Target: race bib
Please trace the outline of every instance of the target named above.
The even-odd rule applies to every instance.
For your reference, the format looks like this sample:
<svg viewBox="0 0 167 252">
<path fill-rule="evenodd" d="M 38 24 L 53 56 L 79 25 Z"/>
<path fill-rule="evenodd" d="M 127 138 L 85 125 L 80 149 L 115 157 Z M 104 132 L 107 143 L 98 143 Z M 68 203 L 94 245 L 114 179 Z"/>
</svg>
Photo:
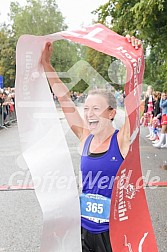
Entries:
<svg viewBox="0 0 167 252">
<path fill-rule="evenodd" d="M 108 198 L 104 196 L 96 194 L 86 194 L 82 193 L 80 196 L 81 215 L 83 217 L 89 220 L 99 223 L 109 222 L 110 206 L 111 200 Z"/>
</svg>

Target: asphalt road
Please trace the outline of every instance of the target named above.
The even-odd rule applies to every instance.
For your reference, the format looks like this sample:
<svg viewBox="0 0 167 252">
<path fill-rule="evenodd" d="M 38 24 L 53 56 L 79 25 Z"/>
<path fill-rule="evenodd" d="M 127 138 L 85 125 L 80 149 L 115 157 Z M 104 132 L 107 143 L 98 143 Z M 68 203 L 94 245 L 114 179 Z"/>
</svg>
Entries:
<svg viewBox="0 0 167 252">
<path fill-rule="evenodd" d="M 40 242 L 40 236 L 42 229 L 42 214 L 37 200 L 34 191 L 29 189 L 30 190 L 0 190 L 0 197 L 0 251 L 7 252 L 39 252 Z M 30 180 L 28 169 L 22 158 L 21 153 L 17 126 L 15 122 L 11 128 L 0 130 L 0 187 L 11 184 L 20 185 L 24 179 Z M 154 189 L 150 188 L 145 189 L 150 212 L 157 241 L 159 252 L 167 252 L 167 201 L 166 199 L 167 187 L 159 187 Z M 167 149 L 162 150 L 153 148 L 149 140 L 144 137 L 148 133 L 146 128 L 141 128 L 140 139 L 140 146 L 141 160 L 143 176 L 146 176 L 149 182 L 153 177 L 158 176 L 161 181 L 167 181 L 167 170 L 160 168 L 160 166 L 167 163 Z M 77 150 L 78 141 L 74 134 L 69 130 L 66 135 L 67 142 L 69 147 L 76 175 L 77 176 L 79 172 L 79 154 Z M 68 126 L 60 109 L 59 110 L 59 115 L 63 127 L 67 132 Z M 116 121 L 118 125 L 122 124 L 123 111 L 119 109 Z M 17 160 L 20 159 L 19 166 Z"/>
</svg>

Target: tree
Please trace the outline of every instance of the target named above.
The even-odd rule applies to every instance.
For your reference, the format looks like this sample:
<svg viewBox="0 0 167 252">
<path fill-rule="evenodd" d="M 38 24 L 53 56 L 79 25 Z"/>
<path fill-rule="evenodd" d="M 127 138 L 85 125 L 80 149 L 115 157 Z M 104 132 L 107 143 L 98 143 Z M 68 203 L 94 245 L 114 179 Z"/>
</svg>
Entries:
<svg viewBox="0 0 167 252">
<path fill-rule="evenodd" d="M 12 31 L 17 38 L 23 34 L 44 35 L 49 34 L 60 31 L 66 29 L 67 29 L 67 25 L 64 23 L 64 19 L 61 13 L 58 8 L 58 6 L 54 0 L 27 0 L 27 4 L 23 7 L 20 6 L 18 2 L 11 2 L 10 9 L 10 13 L 9 15 L 12 22 Z"/>
<path fill-rule="evenodd" d="M 55 0 L 27 0 L 27 6 L 22 7 L 16 2 L 12 2 L 10 9 L 11 10 L 10 15 L 11 20 L 13 23 L 12 30 L 16 38 L 18 38 L 23 34 L 43 35 L 50 34 L 67 29 L 67 25 L 64 22 L 64 18 L 59 10 Z M 66 41 L 61 41 L 56 43 L 53 47 L 54 51 L 53 53 L 52 62 L 57 71 L 62 71 L 61 66 L 65 72 L 77 59 L 77 45 Z"/>
<path fill-rule="evenodd" d="M 8 86 L 12 87 L 14 85 L 15 79 L 15 42 L 12 37 L 8 37 L 8 34 L 2 29 L 0 32 L 0 50 L 0 75 L 3 75 L 4 77 L 4 83 Z"/>
<path fill-rule="evenodd" d="M 167 78 L 166 74 L 167 70 L 167 62 L 164 56 L 164 59 L 163 59 L 158 55 L 162 53 L 161 52 L 158 47 L 153 47 L 149 55 L 146 59 L 146 68 L 145 75 L 144 79 L 146 84 L 151 85 L 155 88 L 153 89 L 157 91 L 167 90 Z"/>
<path fill-rule="evenodd" d="M 111 56 L 105 55 L 107 54 L 102 53 L 90 48 L 88 48 L 87 51 L 86 58 L 87 60 L 96 71 L 103 76 L 103 79 L 104 77 L 107 81 L 111 81 L 110 80 L 108 76 L 108 69 L 111 63 Z"/>
<path fill-rule="evenodd" d="M 140 0 L 109 0 L 106 4 L 101 6 L 93 12 L 98 14 L 98 22 L 108 25 L 112 29 L 118 33 L 122 35 L 129 33 L 132 35 L 138 35 L 146 42 L 151 46 L 157 43 L 163 43 L 160 45 L 167 46 L 161 38 L 167 38 L 167 33 L 165 32 L 167 28 L 167 0 L 146 0 L 148 1 Z"/>
<path fill-rule="evenodd" d="M 98 21 L 106 25 L 113 30 L 121 35 L 130 34 L 138 37 L 142 39 L 145 49 L 149 47 L 150 55 L 146 55 L 146 67 L 145 74 L 146 78 L 143 80 L 147 82 L 153 82 L 154 87 L 162 91 L 166 86 L 167 80 L 167 76 L 165 76 L 167 56 L 167 32 L 166 34 L 167 26 L 167 0 L 118 0 L 110 0 L 106 3 L 93 12 L 98 14 Z"/>
<path fill-rule="evenodd" d="M 20 6 L 18 2 L 12 1 L 10 7 L 10 11 L 9 16 L 12 24 L 4 25 L 0 30 L 6 30 L 6 36 L 8 42 L 5 42 L 5 47 L 8 52 L 13 53 L 10 48 L 15 51 L 18 38 L 23 34 L 44 35 L 53 33 L 67 29 L 67 25 L 65 24 L 63 16 L 59 10 L 55 0 L 27 0 L 27 4 L 24 6 Z M 54 66 L 58 72 L 66 72 L 78 59 L 78 45 L 67 41 L 58 41 L 53 44 L 53 53 L 52 62 Z M 9 61 L 6 56 L 4 50 L 1 54 L 1 60 L 0 66 L 1 72 L 4 72 L 5 80 L 5 85 L 8 85 L 8 79 L 15 75 L 15 63 Z M 15 83 L 12 81 L 13 85 Z"/>
</svg>

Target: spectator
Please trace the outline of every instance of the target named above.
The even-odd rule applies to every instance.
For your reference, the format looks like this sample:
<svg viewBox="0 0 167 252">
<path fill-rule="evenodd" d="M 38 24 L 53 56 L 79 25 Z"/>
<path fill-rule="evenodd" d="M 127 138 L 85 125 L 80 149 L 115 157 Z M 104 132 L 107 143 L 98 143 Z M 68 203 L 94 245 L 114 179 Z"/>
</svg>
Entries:
<svg viewBox="0 0 167 252">
<path fill-rule="evenodd" d="M 166 92 L 162 92 L 161 96 L 160 105 L 162 118 L 161 121 L 161 125 L 162 125 L 160 138 L 158 142 L 158 143 L 153 144 L 153 146 L 158 148 L 162 147 L 163 148 L 167 148 L 167 92 L 165 91 Z M 166 142 L 164 143 L 166 144 L 162 145 L 164 141 Z M 159 116 L 158 114 L 157 117 Z"/>
<path fill-rule="evenodd" d="M 144 107 L 144 115 L 145 115 L 147 119 L 147 124 L 146 122 L 145 126 L 148 126 L 149 132 L 149 134 L 145 137 L 149 137 L 147 138 L 151 137 L 152 132 L 151 123 L 150 125 L 153 114 L 154 101 L 153 98 L 153 89 L 151 85 L 149 85 L 147 89 L 145 102 Z"/>
<path fill-rule="evenodd" d="M 156 116 L 160 114 L 160 107 L 159 103 L 160 103 L 161 94 L 158 92 L 154 92 L 153 95 L 154 103 L 153 114 L 150 116 L 152 117 L 150 121 L 150 125 L 149 125 L 150 127 L 151 135 L 149 139 L 152 141 L 156 141 L 157 140 L 158 142 L 159 138 L 159 132 L 160 122 L 160 118 L 156 118 L 158 117 Z"/>
<path fill-rule="evenodd" d="M 5 101 L 4 96 L 5 98 L 4 93 L 1 92 L 0 95 L 0 112 L 1 116 L 3 116 L 3 121 L 5 121 L 7 116 L 6 104 Z M 3 112 L 3 115 L 2 114 Z"/>
</svg>

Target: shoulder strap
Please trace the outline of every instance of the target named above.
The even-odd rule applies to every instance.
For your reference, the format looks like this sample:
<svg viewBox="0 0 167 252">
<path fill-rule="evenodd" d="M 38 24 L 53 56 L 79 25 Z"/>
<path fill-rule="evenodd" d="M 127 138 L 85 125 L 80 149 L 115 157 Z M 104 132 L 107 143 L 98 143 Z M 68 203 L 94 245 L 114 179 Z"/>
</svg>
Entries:
<svg viewBox="0 0 167 252">
<path fill-rule="evenodd" d="M 84 144 L 82 155 L 83 156 L 87 156 L 89 146 L 91 141 L 93 137 L 93 136 L 91 133 L 87 138 Z"/>
</svg>

